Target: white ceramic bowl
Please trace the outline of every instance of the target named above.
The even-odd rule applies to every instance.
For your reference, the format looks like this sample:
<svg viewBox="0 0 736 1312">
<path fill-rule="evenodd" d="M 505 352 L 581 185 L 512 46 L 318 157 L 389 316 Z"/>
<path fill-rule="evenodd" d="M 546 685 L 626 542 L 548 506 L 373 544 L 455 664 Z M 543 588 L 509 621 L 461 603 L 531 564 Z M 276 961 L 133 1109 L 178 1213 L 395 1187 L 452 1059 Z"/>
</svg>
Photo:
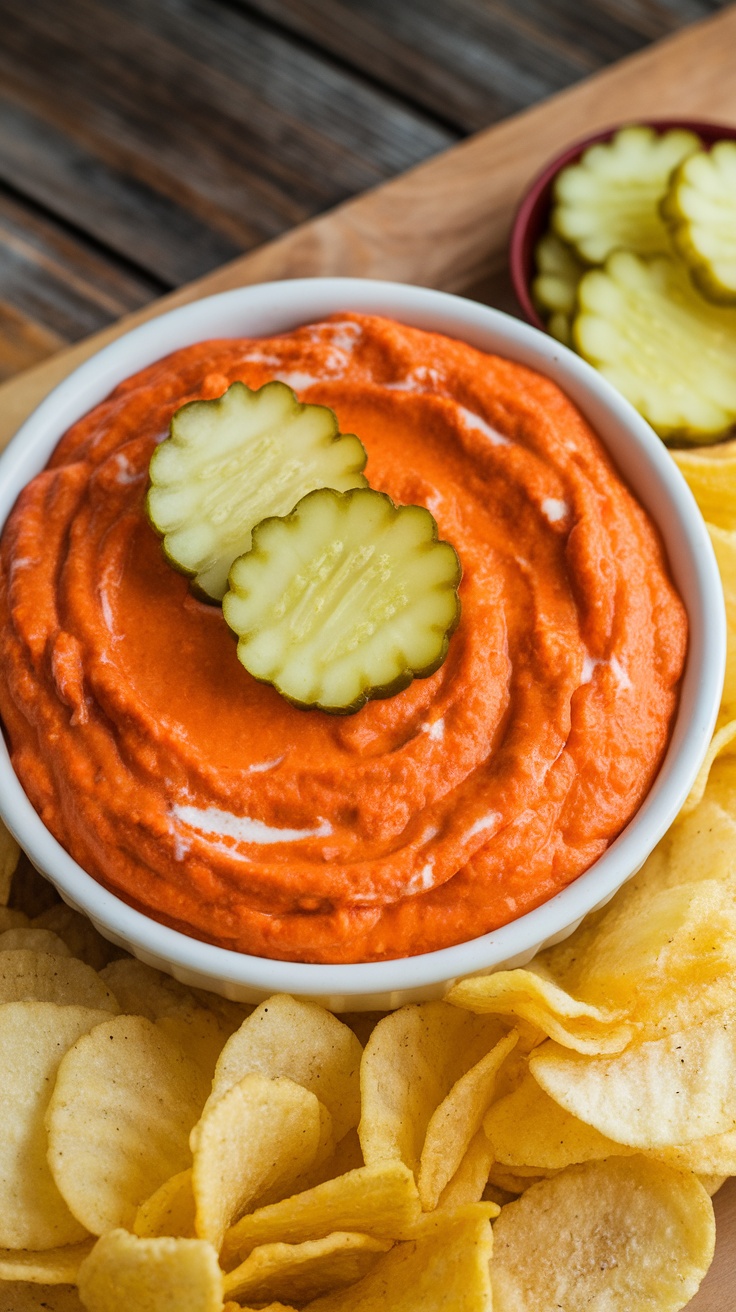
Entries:
<svg viewBox="0 0 736 1312">
<path fill-rule="evenodd" d="M 271 335 L 343 310 L 379 313 L 420 328 L 434 330 L 528 365 L 555 380 L 581 409 L 613 456 L 618 468 L 660 528 L 673 575 L 690 617 L 690 642 L 678 713 L 666 758 L 644 803 L 621 835 L 586 873 L 548 902 L 504 927 L 471 941 L 428 954 L 384 962 L 333 966 L 290 963 L 245 955 L 204 943 L 160 924 L 127 905 L 86 874 L 50 834 L 30 804 L 14 772 L 4 742 L 0 746 L 0 813 L 30 858 L 70 905 L 87 914 L 103 935 L 184 982 L 211 989 L 233 998 L 254 1002 L 278 990 L 317 1000 L 336 1010 L 392 1008 L 406 1002 L 439 997 L 458 978 L 528 961 L 537 949 L 566 937 L 587 913 L 606 902 L 639 867 L 676 816 L 696 776 L 716 721 L 725 664 L 725 618 L 720 580 L 707 531 L 684 480 L 660 441 L 633 408 L 590 366 L 548 336 L 500 312 L 457 297 L 422 288 L 382 282 L 333 278 L 296 280 L 239 289 L 178 308 L 126 334 L 86 362 L 56 388 L 25 423 L 0 459 L 0 526 L 5 521 L 22 487 L 45 465 L 63 432 L 128 376 L 175 349 L 210 337 Z"/>
</svg>

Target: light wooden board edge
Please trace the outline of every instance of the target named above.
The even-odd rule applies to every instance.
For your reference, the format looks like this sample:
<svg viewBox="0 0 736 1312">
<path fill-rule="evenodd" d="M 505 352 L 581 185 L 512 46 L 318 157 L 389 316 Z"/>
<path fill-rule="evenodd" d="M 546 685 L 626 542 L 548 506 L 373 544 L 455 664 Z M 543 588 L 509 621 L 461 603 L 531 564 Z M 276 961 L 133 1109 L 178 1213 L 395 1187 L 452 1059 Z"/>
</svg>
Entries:
<svg viewBox="0 0 736 1312">
<path fill-rule="evenodd" d="M 274 279 L 319 275 L 343 275 L 390 279 L 483 297 L 483 287 L 504 267 L 509 228 L 516 205 L 533 176 L 568 143 L 602 127 L 643 117 L 696 116 L 736 123 L 736 85 L 732 53 L 736 46 L 736 6 L 685 29 L 512 118 L 479 133 L 439 156 L 195 281 L 0 385 L 0 446 L 4 446 L 20 424 L 47 393 L 78 364 L 125 331 L 176 306 L 233 287 Z"/>
</svg>

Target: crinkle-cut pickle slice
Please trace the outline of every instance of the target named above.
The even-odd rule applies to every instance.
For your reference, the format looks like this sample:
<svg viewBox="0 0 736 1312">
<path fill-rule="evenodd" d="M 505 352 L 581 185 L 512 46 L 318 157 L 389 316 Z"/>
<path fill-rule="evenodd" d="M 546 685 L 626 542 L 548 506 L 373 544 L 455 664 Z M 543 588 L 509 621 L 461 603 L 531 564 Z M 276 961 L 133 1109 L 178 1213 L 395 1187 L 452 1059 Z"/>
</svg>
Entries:
<svg viewBox="0 0 736 1312">
<path fill-rule="evenodd" d="M 676 248 L 689 267 L 694 281 L 706 298 L 717 303 L 736 304 L 736 142 L 728 140 L 715 143 L 710 151 L 699 151 L 684 161 L 672 175 L 668 191 L 661 205 L 661 213 L 670 230 Z"/>
<path fill-rule="evenodd" d="M 163 538 L 164 551 L 173 568 L 192 577 L 195 589 L 206 599 L 220 601 L 227 588 L 227 578 L 233 560 L 250 548 L 252 527 L 266 517 L 288 514 L 305 493 L 326 486 L 342 491 L 368 485 L 362 472 L 368 456 L 357 435 L 341 434 L 335 412 L 323 406 L 301 403 L 284 382 L 272 381 L 254 391 L 241 382 L 234 382 L 219 399 L 188 402 L 172 416 L 170 436 L 155 449 L 149 468 L 151 483 L 145 506 L 152 526 Z"/>
<path fill-rule="evenodd" d="M 686 268 L 672 257 L 658 257 L 649 261 L 619 250 L 610 257 L 604 269 L 589 271 L 581 282 L 578 295 L 580 309 L 573 326 L 574 346 L 635 406 L 663 438 L 684 438 L 696 442 L 711 442 L 726 432 L 736 419 L 736 309 L 718 307 L 705 301 L 693 286 Z"/>
<path fill-rule="evenodd" d="M 255 679 L 269 683 L 296 706 L 345 714 L 357 711 L 368 699 L 387 697 L 408 686 L 414 678 L 430 676 L 442 663 L 461 611 L 457 592 L 462 570 L 454 547 L 437 539 L 437 526 L 429 511 L 419 506 L 395 506 L 387 495 L 367 488 L 341 493 L 323 488 L 304 497 L 287 517 L 267 519 L 254 529 L 252 550 L 235 561 L 223 605 L 224 618 L 238 636 L 238 657 Z"/>
<path fill-rule="evenodd" d="M 547 320 L 548 332 L 569 346 L 571 340 L 571 321 L 576 308 L 578 284 L 586 268 L 573 249 L 561 240 L 555 233 L 548 231 L 540 239 L 535 249 L 535 260 L 537 273 L 531 285 L 532 295 L 538 309 Z"/>
<path fill-rule="evenodd" d="M 614 249 L 623 248 L 641 254 L 655 254 L 669 250 L 668 232 L 657 207 L 665 193 L 672 170 L 701 146 L 700 139 L 692 132 L 679 129 L 658 134 L 652 127 L 628 126 L 618 131 L 611 140 L 588 147 L 578 162 L 562 170 L 556 179 L 551 224 L 554 231 L 573 246 L 580 256 L 589 263 L 602 263 Z"/>
</svg>

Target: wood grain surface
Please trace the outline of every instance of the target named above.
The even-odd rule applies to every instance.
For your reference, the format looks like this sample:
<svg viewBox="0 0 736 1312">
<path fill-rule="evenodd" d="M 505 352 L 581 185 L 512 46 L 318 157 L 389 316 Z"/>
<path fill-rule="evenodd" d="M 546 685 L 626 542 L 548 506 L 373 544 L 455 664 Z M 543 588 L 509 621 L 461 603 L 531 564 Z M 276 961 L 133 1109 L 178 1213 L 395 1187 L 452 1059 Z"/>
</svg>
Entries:
<svg viewBox="0 0 736 1312">
<path fill-rule="evenodd" d="M 736 124 L 736 79 L 733 75 L 733 53 L 736 48 L 736 8 L 731 7 L 708 21 L 688 29 L 506 121 L 399 177 L 143 308 L 0 386 L 0 444 L 4 444 L 41 397 L 77 364 L 130 326 L 174 306 L 210 293 L 266 279 L 325 274 L 391 278 L 469 294 L 493 304 L 510 305 L 505 247 L 514 207 L 536 171 L 570 141 L 600 126 L 647 116 L 699 116 Z M 106 278 L 68 233 L 70 263 L 83 272 L 76 287 L 83 300 L 97 303 L 141 305 L 159 276 L 146 268 L 150 255 L 139 258 L 129 232 L 117 235 L 122 260 Z M 732 1312 L 736 1305 L 736 1181 L 730 1180 L 715 1197 L 719 1241 L 714 1265 L 690 1308 L 692 1312 Z M 18 257 L 52 269 L 58 282 L 63 276 L 53 258 L 60 247 L 39 213 L 34 227 L 24 232 L 9 196 L 0 218 L 14 236 Z M 102 125 L 84 127 L 82 106 L 77 129 L 81 161 L 93 135 L 102 167 L 127 186 L 124 143 L 119 142 L 114 105 Z M 179 189 L 171 182 L 167 201 L 175 214 L 186 193 L 182 214 L 196 213 L 207 231 L 214 231 L 202 163 Z M 235 5 L 249 15 L 254 9 L 278 11 L 281 20 L 305 25 L 321 6 L 278 0 L 263 0 L 257 5 Z M 407 112 L 406 139 L 434 149 L 448 129 L 433 126 L 434 139 L 422 135 L 426 126 Z M 39 64 L 33 75 L 39 123 L 50 104 Z M 308 130 L 338 151 L 335 135 L 316 111 Z M 217 221 L 224 239 L 256 220 L 247 208 L 228 225 Z M 17 324 L 18 356 L 45 349 Z M 151 167 L 167 155 L 160 125 L 150 152 Z M 390 7 L 353 2 L 368 23 Z M 395 168 L 375 150 L 363 164 L 378 175 L 383 167 Z M 279 215 L 279 178 L 275 175 L 267 224 Z M 190 14 L 190 4 L 160 5 L 162 24 L 175 12 Z M 127 2 L 124 22 L 110 5 L 110 21 L 116 32 L 130 20 Z M 359 165 L 345 149 L 343 184 Z M 57 305 L 53 331 L 63 337 L 64 323 Z M 398 26 L 393 47 L 398 69 L 402 50 Z M 95 221 L 105 225 L 105 242 L 115 224 L 104 214 Z M 523 0 L 514 5 L 515 21 L 521 22 L 526 9 Z M 478 17 L 482 4 L 460 6 Z M 621 5 L 621 12 L 644 12 L 644 7 Z M 141 141 L 152 126 L 148 120 L 139 126 Z M 48 148 L 43 130 L 38 139 L 39 153 Z M 135 205 L 130 192 L 130 224 L 135 225 Z M 43 169 L 39 163 L 36 174 L 40 197 Z M 166 38 L 184 59 L 170 31 Z M 196 207 L 190 208 L 191 194 L 201 195 Z M 304 193 L 292 203 L 309 205 Z M 5 70 L 10 72 L 12 60 L 5 54 Z M 65 42 L 72 39 L 61 21 Z M 272 94 L 262 81 L 260 94 Z M 50 11 L 61 8 L 39 0 Z"/>
<path fill-rule="evenodd" d="M 472 132 L 528 106 L 724 4 L 721 0 L 399 0 L 148 0 L 0 0 L 0 195 L 54 251 L 47 289 L 44 255 L 27 249 L 20 259 L 16 233 L 0 213 L 0 378 L 9 376 L 87 333 L 434 154 Z M 96 294 L 90 268 L 98 269 L 100 287 L 115 285 L 114 297 Z"/>
</svg>

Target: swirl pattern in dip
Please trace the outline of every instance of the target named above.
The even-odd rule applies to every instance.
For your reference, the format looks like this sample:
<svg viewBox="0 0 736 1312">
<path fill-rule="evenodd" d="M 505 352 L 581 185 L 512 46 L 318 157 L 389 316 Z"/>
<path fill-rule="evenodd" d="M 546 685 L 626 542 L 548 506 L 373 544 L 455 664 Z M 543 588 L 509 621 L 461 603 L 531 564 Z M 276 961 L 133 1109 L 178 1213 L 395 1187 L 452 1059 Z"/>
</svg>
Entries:
<svg viewBox="0 0 736 1312">
<path fill-rule="evenodd" d="M 599 857 L 636 811 L 664 757 L 688 638 L 685 611 L 672 585 L 657 534 L 579 413 L 554 384 L 530 370 L 457 342 L 377 318 L 347 315 L 272 339 L 208 341 L 179 351 L 128 380 L 64 436 L 49 465 L 22 493 L 3 534 L 0 558 L 0 706 L 18 775 L 47 826 L 86 870 L 125 900 L 186 933 L 255 955 L 314 962 L 374 960 L 426 952 L 478 936 L 532 909 L 571 882 Z M 463 561 L 462 619 L 438 673 L 347 718 L 298 710 L 244 672 L 219 608 L 200 603 L 166 562 L 143 511 L 149 458 L 177 406 L 197 397 L 218 397 L 236 378 L 256 387 L 273 378 L 285 380 L 302 398 L 332 406 L 344 431 L 358 432 L 368 451 L 367 477 L 397 502 L 427 505 Z"/>
</svg>

